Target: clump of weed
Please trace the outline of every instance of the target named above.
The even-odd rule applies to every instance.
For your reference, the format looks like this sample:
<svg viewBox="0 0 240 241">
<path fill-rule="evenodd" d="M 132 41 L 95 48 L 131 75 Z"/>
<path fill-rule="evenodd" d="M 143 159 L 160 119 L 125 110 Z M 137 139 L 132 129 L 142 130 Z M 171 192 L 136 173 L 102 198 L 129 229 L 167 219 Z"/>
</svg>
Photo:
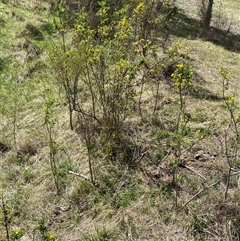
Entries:
<svg viewBox="0 0 240 241">
<path fill-rule="evenodd" d="M 53 24 L 50 22 L 44 22 L 46 23 L 42 23 L 39 28 L 40 28 L 40 30 L 50 35 L 51 35 L 56 31 Z"/>
<path fill-rule="evenodd" d="M 24 143 L 18 148 L 17 153 L 17 158 L 20 160 L 24 161 L 28 160 L 31 156 L 33 156 L 37 154 L 37 146 L 33 143 L 27 142 L 25 143 Z"/>
<path fill-rule="evenodd" d="M 1 56 L 0 57 L 0 72 L 5 71 L 3 70 L 7 68 L 9 63 L 9 59 L 7 57 Z"/>
<path fill-rule="evenodd" d="M 75 186 L 69 198 L 70 198 L 71 202 L 79 208 L 79 210 L 84 211 L 89 210 L 96 201 L 98 196 L 95 188 L 91 182 L 83 180 L 80 180 Z"/>
<path fill-rule="evenodd" d="M 40 219 L 38 222 L 38 224 L 36 228 L 36 229 L 40 234 L 41 238 L 42 236 L 43 241 L 57 241 L 57 239 L 55 235 L 51 232 L 50 231 L 46 224 L 45 225 L 44 219 Z"/>
<path fill-rule="evenodd" d="M 87 234 L 83 236 L 82 240 L 85 241 L 102 241 L 102 240 L 106 241 L 110 241 L 117 240 L 118 234 L 115 229 L 110 229 L 106 227 L 101 227 L 103 228 L 99 228 L 95 229 L 95 232 L 91 234 Z"/>
<path fill-rule="evenodd" d="M 1 236 L 1 240 L 12 241 L 19 240 L 24 234 L 24 229 L 22 228 L 17 230 L 13 228 L 14 222 L 16 217 L 19 216 L 19 213 L 13 211 L 5 200 L 4 196 L 1 193 L 0 198 L 1 199 L 0 206 L 0 226 Z"/>
<path fill-rule="evenodd" d="M 10 151 L 11 150 L 11 146 L 10 146 L 4 142 L 0 141 L 0 152 L 4 153 Z"/>
</svg>

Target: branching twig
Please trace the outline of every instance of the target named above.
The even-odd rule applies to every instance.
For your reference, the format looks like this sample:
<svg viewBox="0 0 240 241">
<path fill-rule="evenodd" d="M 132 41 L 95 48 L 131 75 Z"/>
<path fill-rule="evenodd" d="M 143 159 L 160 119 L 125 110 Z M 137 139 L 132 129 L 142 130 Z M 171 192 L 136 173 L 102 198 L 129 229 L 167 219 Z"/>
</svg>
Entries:
<svg viewBox="0 0 240 241">
<path fill-rule="evenodd" d="M 205 187 L 205 188 L 202 189 L 191 198 L 182 206 L 184 207 L 188 205 L 188 204 L 198 196 L 204 191 L 210 188 L 211 188 L 211 187 L 216 185 L 222 181 L 223 181 L 224 178 L 222 178 L 220 179 L 214 183 L 210 185 Z M 231 173 L 231 176 L 234 176 L 240 174 L 240 171 L 236 171 L 238 172 Z"/>
<path fill-rule="evenodd" d="M 193 200 L 198 196 L 204 191 L 210 188 L 211 188 L 211 187 L 216 185 L 222 181 L 222 179 L 219 180 L 212 184 L 202 189 L 191 198 L 182 206 L 185 207 Z"/>
</svg>

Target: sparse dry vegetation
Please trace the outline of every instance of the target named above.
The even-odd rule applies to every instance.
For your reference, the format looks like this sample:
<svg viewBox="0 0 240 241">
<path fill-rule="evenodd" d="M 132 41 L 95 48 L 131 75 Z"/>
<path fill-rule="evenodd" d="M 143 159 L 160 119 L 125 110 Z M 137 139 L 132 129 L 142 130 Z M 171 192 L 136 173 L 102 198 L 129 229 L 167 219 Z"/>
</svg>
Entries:
<svg viewBox="0 0 240 241">
<path fill-rule="evenodd" d="M 153 240 L 223 240 L 234 241 L 240 240 L 239 178 L 240 172 L 239 137 L 240 113 L 239 108 L 240 100 L 238 83 L 240 54 L 239 4 L 237 0 L 214 0 L 210 29 L 201 29 L 197 3 L 193 0 L 159 1 L 155 0 L 113 1 L 52 1 L 48 0 L 28 1 L 14 1 L 0 0 L 0 203 L 0 241 L 48 241 Z"/>
</svg>

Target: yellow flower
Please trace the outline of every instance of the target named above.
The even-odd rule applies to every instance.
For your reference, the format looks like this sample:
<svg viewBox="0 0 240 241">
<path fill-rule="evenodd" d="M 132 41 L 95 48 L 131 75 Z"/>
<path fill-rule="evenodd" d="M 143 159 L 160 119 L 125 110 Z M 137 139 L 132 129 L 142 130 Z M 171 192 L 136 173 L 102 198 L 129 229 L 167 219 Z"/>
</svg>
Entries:
<svg viewBox="0 0 240 241">
<path fill-rule="evenodd" d="M 55 237 L 53 233 L 49 233 L 49 240 L 55 240 Z"/>
<path fill-rule="evenodd" d="M 233 96 L 229 98 L 228 103 L 230 105 L 234 105 L 235 103 L 235 97 Z"/>
<path fill-rule="evenodd" d="M 141 10 L 142 11 L 144 8 L 145 7 L 143 2 L 141 2 L 134 10 L 135 13 L 139 14 Z"/>
<path fill-rule="evenodd" d="M 178 66 L 176 67 L 180 68 L 184 68 L 184 64 L 181 63 L 176 65 Z"/>
<path fill-rule="evenodd" d="M 229 72 L 223 68 L 221 68 L 220 73 L 223 78 L 226 79 L 229 77 L 230 77 L 230 72 Z"/>
</svg>

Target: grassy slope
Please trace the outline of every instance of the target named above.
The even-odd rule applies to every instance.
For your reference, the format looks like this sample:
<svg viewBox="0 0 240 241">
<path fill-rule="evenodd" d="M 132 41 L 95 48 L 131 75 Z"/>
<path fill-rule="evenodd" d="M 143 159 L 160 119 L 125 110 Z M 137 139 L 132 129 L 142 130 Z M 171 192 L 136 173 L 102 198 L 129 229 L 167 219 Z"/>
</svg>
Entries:
<svg viewBox="0 0 240 241">
<path fill-rule="evenodd" d="M 194 200 L 185 208 L 174 211 L 174 192 L 166 183 L 170 178 L 166 172 L 165 163 L 156 165 L 145 158 L 141 164 L 139 169 L 128 171 L 125 178 L 124 171 L 116 171 L 116 179 L 124 177 L 128 185 L 119 192 L 120 198 L 116 201 L 120 208 L 115 208 L 116 203 L 107 195 L 101 195 L 89 186 L 80 181 L 79 177 L 67 174 L 69 169 L 87 175 L 88 173 L 85 148 L 75 133 L 69 130 L 68 123 L 68 115 L 59 96 L 50 73 L 47 69 L 47 65 L 39 64 L 45 62 L 49 35 L 45 32 L 45 41 L 33 41 L 42 49 L 43 53 L 32 61 L 26 60 L 28 50 L 23 47 L 27 37 L 21 35 L 27 22 L 33 23 L 39 27 L 48 21 L 50 17 L 44 9 L 34 8 L 44 4 L 36 2 L 23 2 L 19 1 L 19 5 L 15 5 L 0 3 L 0 20 L 3 26 L 0 30 L 0 57 L 10 59 L 9 66 L 10 70 L 6 70 L 2 76 L 2 80 L 12 81 L 17 87 L 11 98 L 5 99 L 4 104 L 7 111 L 1 114 L 1 125 L 0 142 L 8 146 L 13 146 L 13 116 L 14 96 L 18 101 L 16 147 L 19 153 L 17 159 L 14 150 L 0 153 L 0 190 L 4 195 L 11 212 L 17 214 L 12 225 L 13 229 L 24 227 L 27 232 L 21 240 L 33 240 L 34 229 L 40 219 L 44 219 L 45 223 L 49 223 L 49 229 L 61 240 L 83 240 L 85 234 L 85 240 L 100 240 L 96 237 L 105 237 L 101 240 L 197 240 L 202 235 L 202 240 L 218 240 L 222 236 L 227 237 L 228 223 L 233 222 L 238 222 L 237 205 L 239 198 L 237 183 L 237 176 L 233 177 L 228 204 L 223 203 L 224 182 L 205 191 Z M 219 75 L 219 68 L 225 66 L 233 75 L 232 90 L 236 95 L 239 91 L 238 82 L 240 56 L 238 52 L 229 51 L 224 44 L 211 40 L 197 37 L 200 33 L 191 30 L 196 27 L 188 24 L 179 25 L 179 29 L 172 37 L 174 42 L 180 41 L 191 49 L 190 60 L 195 72 L 195 78 L 200 94 L 187 96 L 188 109 L 194 120 L 190 123 L 195 131 L 199 128 L 210 129 L 210 135 L 197 143 L 189 152 L 184 153 L 184 159 L 196 170 L 208 179 L 204 180 L 194 172 L 181 168 L 179 174 L 181 189 L 179 193 L 179 202 L 183 204 L 199 191 L 205 184 L 210 185 L 223 176 L 226 171 L 226 161 L 222 155 L 222 149 L 224 125 L 227 114 L 222 106 L 221 93 L 221 79 Z M 58 121 L 54 129 L 57 143 L 61 144 L 57 157 L 62 172 L 65 188 L 62 197 L 57 197 L 51 174 L 48 153 L 48 136 L 44 125 L 45 101 L 42 94 L 47 89 L 51 89 L 51 95 L 55 98 L 56 104 L 54 108 L 54 112 Z M 233 15 L 235 24 L 233 28 L 236 35 L 239 18 L 239 8 L 236 1 L 231 1 L 227 5 L 227 13 Z M 173 105 L 177 97 L 164 83 L 161 89 L 163 100 L 172 99 L 171 109 L 177 108 Z M 143 125 L 142 138 L 150 138 L 156 128 L 149 126 L 150 120 L 147 119 Z M 204 162 L 194 160 L 195 155 L 202 152 L 208 157 Z M 149 141 L 145 148 L 152 148 L 157 152 L 156 143 Z M 189 18 L 196 17 L 195 11 L 185 11 Z M 20 62 L 20 66 L 13 66 L 14 58 Z M 35 240 L 41 240 L 39 233 L 35 233 Z M 16 16 L 22 16 L 26 21 L 19 21 Z M 151 106 L 151 99 L 146 98 L 146 102 Z M 27 93 L 28 98 L 19 98 Z M 211 151 L 216 156 L 210 159 Z M 182 2 L 181 6 L 186 6 L 183 0 L 177 3 Z M 16 84 L 16 80 L 20 80 L 21 85 Z M 31 156 L 31 150 L 37 152 Z M 168 117 L 163 117 L 167 123 Z M 239 94 L 236 99 L 240 101 Z M 197 26 L 197 22 L 191 22 Z M 1 92 L 6 93 L 6 89 Z M 161 177 L 156 176 L 160 173 Z"/>
</svg>

